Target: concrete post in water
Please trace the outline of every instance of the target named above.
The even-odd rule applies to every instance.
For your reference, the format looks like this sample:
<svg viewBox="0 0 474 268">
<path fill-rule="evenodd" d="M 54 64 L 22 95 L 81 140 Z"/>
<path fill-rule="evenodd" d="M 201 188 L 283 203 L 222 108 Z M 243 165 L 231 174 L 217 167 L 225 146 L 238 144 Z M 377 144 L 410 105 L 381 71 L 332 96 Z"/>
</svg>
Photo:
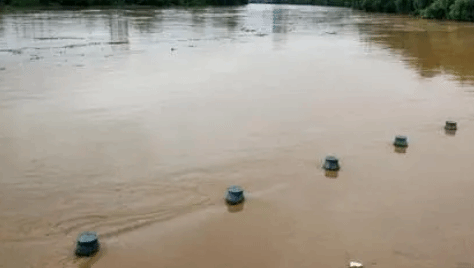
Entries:
<svg viewBox="0 0 474 268">
<path fill-rule="evenodd" d="M 228 188 L 226 194 L 225 199 L 228 205 L 235 205 L 239 204 L 243 202 L 245 198 L 244 197 L 244 193 L 242 188 L 238 186 L 233 185 Z"/>
<path fill-rule="evenodd" d="M 97 234 L 94 232 L 84 232 L 79 235 L 77 239 L 77 243 L 75 252 L 77 256 L 86 256 L 86 257 L 94 255 L 99 249 L 99 243 Z"/>
<path fill-rule="evenodd" d="M 339 160 L 334 156 L 327 156 L 324 163 L 323 168 L 326 170 L 333 171 L 337 171 L 340 169 Z"/>
<path fill-rule="evenodd" d="M 457 123 L 453 121 L 446 121 L 445 130 L 454 131 L 458 130 L 457 129 Z"/>
<path fill-rule="evenodd" d="M 403 148 L 408 147 L 407 137 L 406 136 L 402 136 L 398 135 L 395 138 L 394 144 L 396 147 L 400 147 Z"/>
</svg>

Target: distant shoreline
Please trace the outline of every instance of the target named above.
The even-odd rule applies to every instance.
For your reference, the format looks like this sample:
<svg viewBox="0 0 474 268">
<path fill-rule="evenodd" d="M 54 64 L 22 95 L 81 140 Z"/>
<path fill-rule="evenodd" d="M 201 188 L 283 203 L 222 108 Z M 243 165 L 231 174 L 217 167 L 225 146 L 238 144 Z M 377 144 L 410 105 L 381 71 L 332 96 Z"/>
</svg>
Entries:
<svg viewBox="0 0 474 268">
<path fill-rule="evenodd" d="M 248 0 L 137 0 L 57 0 L 9 0 L 11 3 L 5 4 L 0 0 L 0 12 L 39 10 L 80 10 L 89 8 L 112 9 L 132 9 L 141 10 L 167 8 L 197 8 L 208 7 L 239 6 L 248 4 Z"/>
<path fill-rule="evenodd" d="M 409 15 L 426 19 L 447 20 L 474 22 L 474 0 L 407 0 L 403 1 L 393 0 L 380 1 L 376 0 L 269 0 L 174 0 L 0 0 L 0 11 L 29 10 L 72 10 L 81 9 L 89 7 L 108 8 L 149 9 L 176 7 L 201 7 L 224 6 L 236 6 L 249 4 L 277 4 L 326 6 L 351 8 L 368 12 L 391 14 L 398 14 Z"/>
<path fill-rule="evenodd" d="M 139 10 L 151 10 L 167 8 L 186 8 L 186 6 L 176 6 L 172 5 L 168 6 L 139 5 L 96 5 L 84 6 L 50 5 L 35 5 L 33 6 L 6 6 L 0 7 L 0 12 L 32 11 L 38 10 L 39 11 L 55 11 L 76 10 L 99 9 L 103 10 L 112 9 L 116 9 Z M 210 6 L 188 6 L 191 8 L 197 8 L 208 7 Z"/>
</svg>

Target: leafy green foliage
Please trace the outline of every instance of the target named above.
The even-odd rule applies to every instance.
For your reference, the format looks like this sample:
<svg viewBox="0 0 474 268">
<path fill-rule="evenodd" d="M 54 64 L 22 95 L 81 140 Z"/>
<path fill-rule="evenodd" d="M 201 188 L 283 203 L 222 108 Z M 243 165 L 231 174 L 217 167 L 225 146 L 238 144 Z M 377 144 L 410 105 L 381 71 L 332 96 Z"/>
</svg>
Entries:
<svg viewBox="0 0 474 268">
<path fill-rule="evenodd" d="M 425 18 L 436 19 L 450 19 L 468 21 L 474 21 L 474 0 L 352 0 L 352 7 L 371 12 L 379 12 L 396 13 L 420 15 Z"/>
<path fill-rule="evenodd" d="M 38 0 L 13 0 L 9 1 L 9 4 L 16 7 L 23 7 L 34 6 L 38 6 L 40 5 L 40 1 Z"/>
<path fill-rule="evenodd" d="M 450 6 L 449 16 L 447 16 L 451 19 L 466 21 L 474 21 L 474 0 L 456 0 L 454 4 Z"/>
<path fill-rule="evenodd" d="M 5 1 L 5 4 L 18 7 L 24 7 L 44 5 L 48 5 L 53 3 L 68 7 L 71 6 L 83 7 L 90 6 L 104 6 L 121 5 L 125 4 L 130 5 L 140 5 L 164 7 L 175 6 L 184 6 L 188 7 L 199 6 L 207 6 L 209 5 L 220 6 L 243 5 L 248 4 L 248 0 L 5 0 L 0 0 L 0 4 Z"/>
<path fill-rule="evenodd" d="M 454 0 L 437 0 L 434 2 L 420 13 L 423 17 L 427 18 L 440 19 L 444 19 L 448 18 L 450 6 L 453 4 Z"/>
</svg>

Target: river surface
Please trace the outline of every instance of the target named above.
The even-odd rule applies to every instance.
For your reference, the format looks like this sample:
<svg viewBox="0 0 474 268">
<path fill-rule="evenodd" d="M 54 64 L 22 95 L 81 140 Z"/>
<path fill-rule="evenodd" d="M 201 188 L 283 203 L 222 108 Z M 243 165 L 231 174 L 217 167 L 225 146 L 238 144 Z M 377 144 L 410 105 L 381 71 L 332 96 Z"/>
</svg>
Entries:
<svg viewBox="0 0 474 268">
<path fill-rule="evenodd" d="M 253 268 L 272 267 L 347 267 L 350 260 L 360 261 L 368 268 L 433 267 L 474 268 L 474 24 L 429 21 L 405 17 L 362 13 L 343 8 L 252 4 L 244 7 L 198 9 L 43 11 L 0 14 L 0 267 L 81 267 Z M 103 250 L 93 258 L 74 258 L 75 236 L 86 230 L 98 231 Z M 227 207 L 223 199 L 226 188 L 234 183 L 245 188 L 247 199 L 243 206 Z M 328 154 L 338 155 L 342 168 L 338 174 L 326 174 L 320 166 Z M 410 145 L 405 152 L 395 151 L 391 143 L 396 134 L 408 135 Z M 457 133 L 444 133 L 445 120 L 458 121 Z"/>
</svg>

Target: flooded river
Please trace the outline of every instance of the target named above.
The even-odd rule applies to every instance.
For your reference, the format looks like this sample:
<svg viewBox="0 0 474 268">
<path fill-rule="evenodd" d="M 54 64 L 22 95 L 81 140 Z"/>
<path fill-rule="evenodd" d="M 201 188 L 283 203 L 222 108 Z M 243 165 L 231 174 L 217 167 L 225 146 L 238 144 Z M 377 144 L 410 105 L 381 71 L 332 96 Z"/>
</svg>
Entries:
<svg viewBox="0 0 474 268">
<path fill-rule="evenodd" d="M 474 268 L 474 156 L 474 24 L 427 21 L 405 17 L 368 14 L 341 8 L 253 4 L 243 7 L 201 9 L 44 11 L 0 14 L 0 267 L 98 267 L 172 267 L 250 267 L 346 267 L 351 260 L 359 260 L 367 267 L 411 267 Z M 103 249 L 93 259 L 76 259 L 73 254 L 77 234 L 89 230 L 98 231 Z M 247 199 L 242 207 L 226 207 L 223 198 L 226 188 L 234 183 L 245 188 Z M 342 168 L 338 174 L 327 174 L 320 168 L 325 155 L 337 154 Z M 397 134 L 407 135 L 410 144 L 405 153 L 396 153 L 391 143 Z M 446 135 L 443 128 L 446 120 L 456 120 L 459 128 L 455 135 Z"/>
</svg>

